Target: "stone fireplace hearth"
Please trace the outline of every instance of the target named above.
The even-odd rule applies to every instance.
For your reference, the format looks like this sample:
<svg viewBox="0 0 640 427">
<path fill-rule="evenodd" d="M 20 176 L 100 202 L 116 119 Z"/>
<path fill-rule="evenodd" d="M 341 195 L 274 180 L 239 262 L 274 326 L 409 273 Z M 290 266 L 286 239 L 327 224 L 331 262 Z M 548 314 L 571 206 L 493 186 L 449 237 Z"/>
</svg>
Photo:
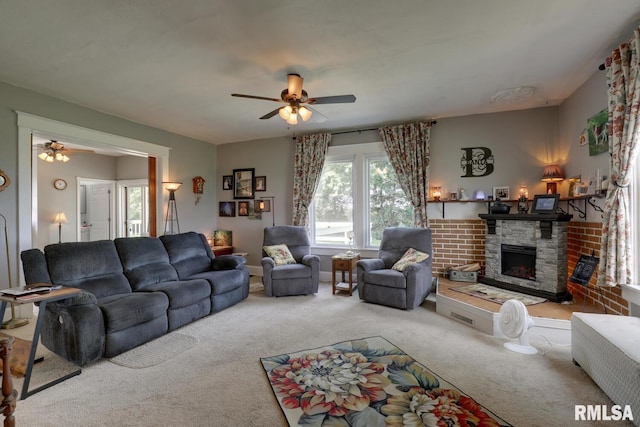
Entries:
<svg viewBox="0 0 640 427">
<path fill-rule="evenodd" d="M 483 214 L 479 216 L 487 222 L 485 250 L 485 276 L 479 280 L 486 284 L 546 298 L 552 301 L 559 302 L 568 298 L 567 287 L 568 268 L 567 241 L 568 222 L 572 216 L 551 214 Z"/>
</svg>

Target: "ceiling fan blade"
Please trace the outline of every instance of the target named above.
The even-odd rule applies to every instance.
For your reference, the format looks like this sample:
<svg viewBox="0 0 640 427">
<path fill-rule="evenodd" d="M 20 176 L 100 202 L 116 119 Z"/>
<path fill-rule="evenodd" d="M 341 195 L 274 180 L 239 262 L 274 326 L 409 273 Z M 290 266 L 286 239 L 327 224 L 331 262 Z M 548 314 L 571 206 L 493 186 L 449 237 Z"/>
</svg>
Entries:
<svg viewBox="0 0 640 427">
<path fill-rule="evenodd" d="M 303 79 L 300 75 L 296 74 L 287 74 L 288 84 L 288 95 L 292 95 L 295 94 L 296 99 L 302 99 L 302 91 Z"/>
<path fill-rule="evenodd" d="M 230 95 L 234 97 L 239 97 L 246 98 L 263 100 L 279 102 L 284 102 L 280 99 L 265 97 L 257 96 L 241 94 L 234 94 L 236 93 Z"/>
<path fill-rule="evenodd" d="M 261 117 L 259 118 L 262 120 L 268 119 L 274 116 L 279 114 L 280 107 L 268 113 Z"/>
<path fill-rule="evenodd" d="M 326 104 L 347 103 L 353 103 L 356 101 L 356 97 L 353 95 L 340 95 L 338 96 L 331 96 L 311 98 L 307 100 L 307 104 Z"/>
<path fill-rule="evenodd" d="M 313 114 L 312 117 L 313 120 L 318 123 L 323 123 L 327 121 L 329 119 L 328 118 L 316 110 L 308 106 L 305 107 L 312 111 Z"/>
</svg>

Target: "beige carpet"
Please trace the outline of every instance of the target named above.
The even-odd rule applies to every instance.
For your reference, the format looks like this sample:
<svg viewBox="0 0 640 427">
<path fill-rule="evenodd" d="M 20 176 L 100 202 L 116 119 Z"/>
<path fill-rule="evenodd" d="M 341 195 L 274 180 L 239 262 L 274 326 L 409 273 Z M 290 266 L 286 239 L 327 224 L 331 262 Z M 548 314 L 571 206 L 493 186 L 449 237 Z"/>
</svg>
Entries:
<svg viewBox="0 0 640 427">
<path fill-rule="evenodd" d="M 136 369 L 140 369 L 154 366 L 167 361 L 176 356 L 188 350 L 198 343 L 198 338 L 193 336 L 180 333 L 174 331 L 157 339 L 128 351 L 108 360 L 114 363 L 123 366 Z"/>
<path fill-rule="evenodd" d="M 239 304 L 182 328 L 177 332 L 199 338 L 199 342 L 189 350 L 158 365 L 142 369 L 131 369 L 103 360 L 83 369 L 82 374 L 19 402 L 16 411 L 16 426 L 98 426 L 113 425 L 136 426 L 287 426 L 286 421 L 279 408 L 259 359 L 266 355 L 274 355 L 367 336 L 384 336 L 435 373 L 463 390 L 506 421 L 516 426 L 589 426 L 597 423 L 574 421 L 574 404 L 612 405 L 610 401 L 580 368 L 572 364 L 570 350 L 567 346 L 556 346 L 541 338 L 530 342 L 541 351 L 533 357 L 512 352 L 501 345 L 505 340 L 487 335 L 435 313 L 434 303 L 429 301 L 411 312 L 361 302 L 356 295 L 331 295 L 331 285 L 323 282 L 317 295 L 274 298 L 266 298 L 262 293 L 250 293 L 247 299 Z"/>
</svg>

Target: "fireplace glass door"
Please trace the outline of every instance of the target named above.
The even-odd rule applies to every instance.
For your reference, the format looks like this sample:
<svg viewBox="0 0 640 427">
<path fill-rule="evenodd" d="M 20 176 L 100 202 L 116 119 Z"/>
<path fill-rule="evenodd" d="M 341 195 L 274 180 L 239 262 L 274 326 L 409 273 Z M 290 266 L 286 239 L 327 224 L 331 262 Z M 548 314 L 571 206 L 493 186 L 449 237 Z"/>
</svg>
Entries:
<svg viewBox="0 0 640 427">
<path fill-rule="evenodd" d="M 536 277 L 536 247 L 501 244 L 501 274 L 527 280 L 531 280 L 534 281 Z"/>
</svg>

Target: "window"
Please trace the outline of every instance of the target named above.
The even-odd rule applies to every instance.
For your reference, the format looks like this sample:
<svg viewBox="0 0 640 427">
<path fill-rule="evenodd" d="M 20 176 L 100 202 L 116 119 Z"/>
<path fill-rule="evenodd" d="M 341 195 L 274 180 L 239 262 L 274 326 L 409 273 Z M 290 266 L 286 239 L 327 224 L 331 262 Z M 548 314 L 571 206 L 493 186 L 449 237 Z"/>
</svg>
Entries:
<svg viewBox="0 0 640 427">
<path fill-rule="evenodd" d="M 379 247 L 384 228 L 392 226 L 411 226 L 413 221 L 413 207 L 401 188 L 390 160 L 386 156 L 382 158 L 371 158 L 367 160 L 368 169 L 367 180 L 368 193 L 367 214 L 369 221 L 369 246 Z"/>
<path fill-rule="evenodd" d="M 400 187 L 394 171 L 381 143 L 367 143 L 333 147 L 329 147 L 322 174 L 310 212 L 311 231 L 313 244 L 317 246 L 338 247 L 348 248 L 349 242 L 348 231 L 354 231 L 353 248 L 378 249 L 383 229 L 392 226 L 412 226 L 413 208 Z"/>
</svg>

